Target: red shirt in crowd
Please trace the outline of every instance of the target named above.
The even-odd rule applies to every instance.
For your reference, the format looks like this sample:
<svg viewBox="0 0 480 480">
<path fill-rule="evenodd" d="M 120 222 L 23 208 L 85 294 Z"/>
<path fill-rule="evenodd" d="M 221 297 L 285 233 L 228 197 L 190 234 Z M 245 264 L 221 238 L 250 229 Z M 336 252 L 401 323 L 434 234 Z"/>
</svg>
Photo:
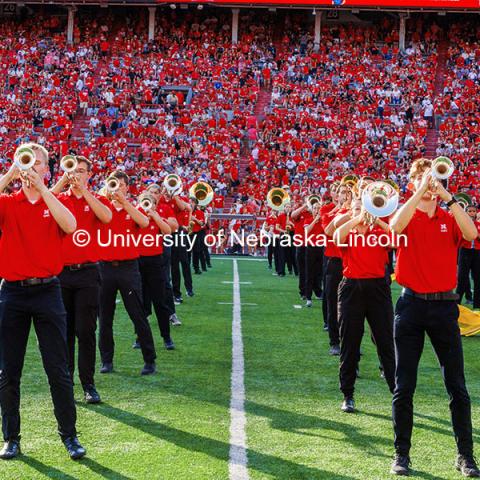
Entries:
<svg viewBox="0 0 480 480">
<path fill-rule="evenodd" d="M 431 219 L 427 214 L 417 209 L 410 222 L 401 234 L 407 236 L 405 241 L 400 239 L 397 251 L 396 279 L 399 284 L 418 293 L 430 293 L 450 291 L 456 287 L 457 279 L 457 253 L 463 238 L 460 230 L 453 216 L 437 206 L 435 213 Z"/>
<path fill-rule="evenodd" d="M 44 278 L 59 274 L 63 268 L 62 242 L 65 235 L 54 219 L 43 199 L 39 199 L 35 203 L 31 203 L 25 195 L 22 189 L 13 194 L 6 194 L 0 195 L 0 228 L 2 232 L 0 243 L 0 276 L 8 281 L 16 281 L 31 278 Z"/>
<path fill-rule="evenodd" d="M 385 267 L 388 262 L 388 248 L 378 245 L 378 237 L 385 234 L 384 230 L 378 227 L 374 227 L 373 229 L 368 231 L 363 235 L 355 231 L 351 231 L 343 243 L 349 246 L 343 246 L 339 248 L 342 256 L 343 270 L 344 277 L 352 279 L 383 278 L 386 272 Z"/>
</svg>

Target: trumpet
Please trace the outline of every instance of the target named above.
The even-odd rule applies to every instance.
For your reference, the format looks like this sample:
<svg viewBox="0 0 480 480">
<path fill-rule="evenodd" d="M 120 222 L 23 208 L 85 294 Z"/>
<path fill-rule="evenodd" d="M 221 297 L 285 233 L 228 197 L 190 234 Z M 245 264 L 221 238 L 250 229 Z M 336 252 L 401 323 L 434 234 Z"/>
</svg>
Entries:
<svg viewBox="0 0 480 480">
<path fill-rule="evenodd" d="M 110 176 L 112 177 L 107 178 L 105 186 L 105 191 L 108 197 L 112 195 L 118 191 L 120 187 L 120 183 L 118 179 L 116 177 Z"/>
<path fill-rule="evenodd" d="M 454 165 L 452 161 L 447 157 L 443 156 L 440 156 L 433 160 L 431 168 L 432 170 L 432 175 L 435 179 L 440 180 L 444 180 L 449 178 L 453 174 L 454 170 Z"/>
<path fill-rule="evenodd" d="M 77 158 L 73 155 L 66 155 L 61 159 L 60 164 L 60 166 L 63 171 L 68 174 L 74 172 L 77 167 L 78 163 Z"/>
<path fill-rule="evenodd" d="M 397 210 L 399 201 L 399 194 L 391 184 L 384 181 L 377 181 L 368 185 L 362 192 L 362 206 L 371 217 L 369 222 L 372 226 L 376 218 L 387 217 L 391 215 Z"/>
<path fill-rule="evenodd" d="M 286 190 L 282 188 L 273 188 L 268 192 L 267 197 L 267 203 L 270 208 L 276 211 L 283 211 L 288 203 L 290 203 L 290 196 Z"/>
<path fill-rule="evenodd" d="M 14 154 L 14 164 L 19 168 L 20 172 L 20 177 L 26 182 L 26 186 L 30 188 L 30 182 L 26 178 L 26 172 L 32 168 L 35 165 L 36 159 L 35 153 L 32 148 L 29 147 L 24 144 L 19 146 L 16 150 Z"/>
<path fill-rule="evenodd" d="M 140 195 L 138 199 L 138 203 L 142 209 L 146 212 L 150 211 L 150 210 L 154 209 L 156 203 L 155 199 L 152 195 L 147 192 L 145 192 Z"/>
<path fill-rule="evenodd" d="M 312 194 L 307 197 L 306 202 L 307 207 L 310 212 L 313 211 L 314 204 L 321 203 L 322 200 L 320 196 L 315 194 Z"/>
<path fill-rule="evenodd" d="M 204 182 L 197 182 L 190 187 L 189 192 L 190 197 L 194 198 L 198 201 L 198 205 L 204 207 L 211 203 L 212 199 L 213 201 L 214 193 L 212 187 L 208 183 Z"/>
<path fill-rule="evenodd" d="M 350 187 L 350 188 L 354 188 L 357 184 L 359 181 L 359 179 L 357 175 L 353 174 L 348 174 L 343 177 L 340 182 L 340 185 L 346 185 Z"/>
<path fill-rule="evenodd" d="M 182 190 L 182 183 L 181 179 L 178 175 L 174 174 L 170 174 L 165 177 L 163 184 L 167 191 L 170 196 L 172 196 L 179 195 Z"/>
<path fill-rule="evenodd" d="M 462 193 L 455 194 L 454 197 L 457 201 L 458 204 L 465 210 L 473 204 L 472 199 L 468 194 L 461 192 Z"/>
</svg>

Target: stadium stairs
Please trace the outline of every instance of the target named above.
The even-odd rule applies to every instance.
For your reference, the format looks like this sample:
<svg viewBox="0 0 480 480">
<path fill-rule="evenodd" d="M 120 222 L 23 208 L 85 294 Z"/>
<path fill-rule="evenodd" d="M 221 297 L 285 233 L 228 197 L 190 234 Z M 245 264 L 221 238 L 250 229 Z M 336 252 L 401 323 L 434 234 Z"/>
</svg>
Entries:
<svg viewBox="0 0 480 480">
<path fill-rule="evenodd" d="M 442 93 L 444 85 L 445 76 L 447 67 L 448 45 L 447 40 L 443 39 L 439 44 L 437 66 L 435 77 L 433 97 L 432 101 L 434 102 L 437 96 Z M 428 128 L 425 144 L 426 150 L 426 158 L 432 158 L 436 156 L 436 151 L 438 144 L 439 133 L 437 129 L 433 128 Z"/>
</svg>

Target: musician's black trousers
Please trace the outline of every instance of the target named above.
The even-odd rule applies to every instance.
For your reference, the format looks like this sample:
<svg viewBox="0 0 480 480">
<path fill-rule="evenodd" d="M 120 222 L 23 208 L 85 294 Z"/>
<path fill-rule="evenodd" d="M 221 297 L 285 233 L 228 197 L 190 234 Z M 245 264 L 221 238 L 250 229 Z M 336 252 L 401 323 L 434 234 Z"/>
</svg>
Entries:
<svg viewBox="0 0 480 480">
<path fill-rule="evenodd" d="M 340 366 L 340 388 L 345 397 L 353 396 L 362 338 L 364 333 L 364 323 L 366 319 L 370 327 L 373 339 L 384 370 L 385 378 L 392 394 L 395 386 L 395 361 L 393 339 L 393 308 L 390 288 L 385 278 L 351 279 L 343 278 L 338 288 L 338 316 L 341 345 Z"/>
<path fill-rule="evenodd" d="M 20 383 L 28 339 L 32 320 L 35 329 L 43 364 L 48 379 L 60 436 L 64 439 L 76 434 L 76 410 L 73 391 L 73 384 L 68 368 L 66 330 L 66 313 L 62 300 L 60 283 L 57 279 L 51 283 L 43 285 L 24 287 L 3 281 L 0 290 L 0 400 L 3 436 L 5 441 L 18 439 L 20 434 Z"/>
<path fill-rule="evenodd" d="M 307 296 L 306 295 L 306 247 L 302 246 L 296 248 L 296 261 L 298 270 L 299 284 L 299 293 L 301 297 Z"/>
<path fill-rule="evenodd" d="M 285 248 L 280 245 L 280 237 L 278 237 L 275 245 L 274 246 L 274 258 L 275 270 L 278 275 L 285 275 L 285 256 L 284 249 Z"/>
<path fill-rule="evenodd" d="M 325 293 L 327 300 L 327 320 L 330 343 L 331 346 L 340 344 L 337 313 L 338 293 L 338 287 L 343 276 L 342 271 L 342 262 L 341 258 L 335 257 L 329 257 L 327 265 Z"/>
<path fill-rule="evenodd" d="M 289 273 L 293 273 L 292 272 L 296 275 L 298 275 L 298 268 L 296 260 L 295 249 L 293 245 L 293 234 L 290 234 L 291 242 L 292 242 L 292 246 L 290 246 L 284 247 L 284 253 L 286 265 L 289 272 Z"/>
<path fill-rule="evenodd" d="M 308 301 L 312 299 L 312 291 L 318 296 L 322 296 L 323 258 L 323 247 L 306 246 L 306 256 L 305 260 L 306 264 L 306 280 L 305 295 Z"/>
<path fill-rule="evenodd" d="M 155 360 L 156 355 L 152 333 L 143 305 L 141 277 L 137 259 L 122 263 L 114 267 L 111 262 L 101 262 L 100 270 L 102 280 L 100 294 L 99 323 L 99 346 L 102 363 L 113 363 L 114 351 L 113 322 L 116 306 L 116 300 L 117 292 L 120 291 L 125 308 L 134 325 L 140 343 L 144 361 L 149 364 Z"/>
<path fill-rule="evenodd" d="M 328 328 L 328 301 L 326 295 L 326 277 L 328 262 L 329 257 L 323 255 L 323 261 L 322 280 L 322 284 L 324 289 L 323 293 L 322 306 L 322 313 L 324 321 L 324 325 Z"/>
<path fill-rule="evenodd" d="M 187 291 L 193 291 L 193 285 L 191 272 L 187 249 L 188 243 L 186 239 L 183 239 L 183 245 L 180 244 L 180 238 L 177 238 L 178 244 L 171 247 L 171 271 L 173 290 L 174 297 L 179 298 L 182 294 L 180 287 L 181 280 L 180 267 L 181 266 L 183 276 L 184 286 Z M 182 230 L 174 235 L 176 236 L 188 236 L 185 231 Z"/>
<path fill-rule="evenodd" d="M 457 293 L 459 297 L 458 303 L 461 303 L 463 296 L 467 292 L 469 284 L 469 275 L 472 274 L 473 282 L 473 308 L 480 308 L 480 250 L 462 248 L 459 250 L 458 269 L 458 276 Z"/>
<path fill-rule="evenodd" d="M 165 286 L 166 290 L 167 303 L 172 314 L 176 312 L 175 308 L 173 290 L 172 286 L 171 273 L 171 247 L 164 247 L 163 255 L 163 266 L 166 282 Z"/>
<path fill-rule="evenodd" d="M 165 340 L 170 340 L 170 324 L 169 320 L 170 316 L 173 312 L 171 311 L 167 297 L 165 267 L 164 269 L 165 261 L 163 255 L 143 256 L 139 258 L 139 266 L 142 283 L 143 300 L 145 305 L 152 302 L 162 338 Z"/>
<path fill-rule="evenodd" d="M 272 268 L 272 264 L 274 249 L 273 245 L 269 244 L 267 247 L 267 256 L 269 267 Z"/>
<path fill-rule="evenodd" d="M 67 314 L 67 335 L 69 370 L 73 381 L 75 369 L 75 340 L 78 339 L 78 366 L 79 376 L 82 386 L 93 385 L 96 359 L 96 334 L 100 287 L 100 274 L 98 266 L 90 266 L 73 272 L 65 268 L 59 276 L 62 292 L 63 301 Z"/>
<path fill-rule="evenodd" d="M 193 267 L 195 272 L 199 272 L 201 268 L 204 272 L 207 268 L 207 264 L 204 252 L 205 248 L 205 230 L 200 230 L 199 232 L 192 234 L 192 239 L 194 239 L 192 255 L 192 261 Z"/>
<path fill-rule="evenodd" d="M 425 334 L 428 335 L 439 361 L 443 378 L 450 400 L 451 416 L 458 452 L 465 455 L 471 454 L 473 449 L 470 399 L 465 385 L 463 351 L 458 322 L 459 310 L 455 301 L 427 301 L 411 296 L 403 295 L 397 300 L 394 322 L 394 338 L 396 365 L 395 378 L 396 384 L 393 399 L 393 420 L 395 439 L 394 441 L 396 452 L 406 456 L 410 451 L 413 422 L 413 398 L 416 386 L 418 366 L 424 345 Z"/>
</svg>

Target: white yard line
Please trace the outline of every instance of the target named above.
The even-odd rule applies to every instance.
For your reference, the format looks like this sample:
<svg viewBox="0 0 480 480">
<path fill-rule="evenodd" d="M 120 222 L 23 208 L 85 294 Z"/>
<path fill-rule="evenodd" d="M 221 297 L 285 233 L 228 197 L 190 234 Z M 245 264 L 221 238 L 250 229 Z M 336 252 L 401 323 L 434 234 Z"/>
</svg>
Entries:
<svg viewBox="0 0 480 480">
<path fill-rule="evenodd" d="M 240 288 L 237 259 L 233 259 L 233 310 L 232 333 L 232 363 L 231 386 L 230 419 L 230 442 L 229 465 L 229 480 L 248 480 L 249 476 L 247 466 L 248 461 L 247 456 L 246 415 L 244 406 L 245 400 L 244 369 L 244 358 L 241 319 L 241 311 Z"/>
</svg>

